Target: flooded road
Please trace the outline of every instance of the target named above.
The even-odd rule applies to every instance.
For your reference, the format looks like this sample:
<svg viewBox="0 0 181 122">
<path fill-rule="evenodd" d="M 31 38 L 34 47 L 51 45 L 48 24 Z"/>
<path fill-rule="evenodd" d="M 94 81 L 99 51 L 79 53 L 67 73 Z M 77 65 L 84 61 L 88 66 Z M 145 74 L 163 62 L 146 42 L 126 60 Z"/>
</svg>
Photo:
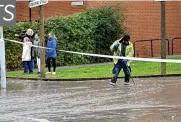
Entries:
<svg viewBox="0 0 181 122">
<path fill-rule="evenodd" d="M 109 80 L 93 81 L 56 81 L 32 81 L 8 80 L 8 88 L 5 90 L 1 90 L 0 95 L 0 122 L 181 122 L 181 77 L 169 77 L 165 78 L 134 78 L 136 85 L 124 86 L 123 79 L 119 79 L 116 87 L 115 87 L 109 85 Z"/>
</svg>

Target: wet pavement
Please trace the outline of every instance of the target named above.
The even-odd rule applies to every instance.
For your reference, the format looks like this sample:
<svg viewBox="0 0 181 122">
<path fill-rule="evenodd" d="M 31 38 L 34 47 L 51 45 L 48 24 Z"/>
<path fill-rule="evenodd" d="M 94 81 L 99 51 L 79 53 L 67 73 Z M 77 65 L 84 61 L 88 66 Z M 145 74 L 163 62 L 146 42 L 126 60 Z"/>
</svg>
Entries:
<svg viewBox="0 0 181 122">
<path fill-rule="evenodd" d="M 134 78 L 136 85 L 124 86 L 123 79 L 119 79 L 116 87 L 113 87 L 108 84 L 110 80 L 92 81 L 56 81 L 32 81 L 8 80 L 8 88 L 5 90 L 1 90 L 0 95 L 0 122 L 181 122 L 181 77 L 169 77 L 165 78 Z"/>
</svg>

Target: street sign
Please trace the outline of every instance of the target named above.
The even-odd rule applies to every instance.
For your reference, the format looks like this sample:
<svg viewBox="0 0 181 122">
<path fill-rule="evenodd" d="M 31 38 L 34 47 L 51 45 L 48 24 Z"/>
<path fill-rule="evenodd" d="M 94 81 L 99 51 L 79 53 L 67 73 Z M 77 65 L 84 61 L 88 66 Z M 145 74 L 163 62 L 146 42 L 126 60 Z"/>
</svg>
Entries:
<svg viewBox="0 0 181 122">
<path fill-rule="evenodd" d="M 153 1 L 159 2 L 166 1 L 170 1 L 168 0 L 154 0 Z"/>
<path fill-rule="evenodd" d="M 84 2 L 82 1 L 78 1 L 76 2 L 71 2 L 71 5 L 74 6 L 83 6 Z"/>
<path fill-rule="evenodd" d="M 31 8 L 43 5 L 48 3 L 48 0 L 31 0 L 30 4 L 29 2 L 29 7 Z"/>
</svg>

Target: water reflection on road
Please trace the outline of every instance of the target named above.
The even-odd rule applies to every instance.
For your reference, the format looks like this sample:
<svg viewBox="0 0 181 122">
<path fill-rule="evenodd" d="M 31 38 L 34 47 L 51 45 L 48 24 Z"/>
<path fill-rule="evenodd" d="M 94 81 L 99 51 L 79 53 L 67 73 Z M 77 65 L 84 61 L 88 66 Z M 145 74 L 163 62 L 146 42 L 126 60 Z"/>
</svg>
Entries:
<svg viewBox="0 0 181 122">
<path fill-rule="evenodd" d="M 181 88 L 181 77 L 170 77 L 168 78 L 154 78 L 134 79 L 137 85 L 131 85 L 127 86 L 123 85 L 123 80 L 119 79 L 117 86 L 113 87 L 108 84 L 110 80 L 94 81 L 55 81 L 31 81 L 9 80 L 7 90 L 1 90 L 0 95 L 0 121 L 6 122 L 37 122 L 35 121 L 44 122 L 109 122 L 164 122 L 181 122 L 181 94 L 179 93 Z"/>
</svg>

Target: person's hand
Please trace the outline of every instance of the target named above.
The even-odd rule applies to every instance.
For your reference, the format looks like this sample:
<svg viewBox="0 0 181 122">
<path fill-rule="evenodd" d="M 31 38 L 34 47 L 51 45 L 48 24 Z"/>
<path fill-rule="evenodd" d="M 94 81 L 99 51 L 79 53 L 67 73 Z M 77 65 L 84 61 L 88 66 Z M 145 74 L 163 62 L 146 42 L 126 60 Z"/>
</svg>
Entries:
<svg viewBox="0 0 181 122">
<path fill-rule="evenodd" d="M 124 39 L 122 36 L 119 40 L 119 43 L 122 43 Z"/>
<path fill-rule="evenodd" d="M 115 43 L 117 44 L 114 44 L 114 49 L 118 49 L 119 45 L 119 43 Z"/>
<path fill-rule="evenodd" d="M 128 61 L 128 59 L 124 59 L 123 58 L 122 63 L 126 64 Z"/>
</svg>

